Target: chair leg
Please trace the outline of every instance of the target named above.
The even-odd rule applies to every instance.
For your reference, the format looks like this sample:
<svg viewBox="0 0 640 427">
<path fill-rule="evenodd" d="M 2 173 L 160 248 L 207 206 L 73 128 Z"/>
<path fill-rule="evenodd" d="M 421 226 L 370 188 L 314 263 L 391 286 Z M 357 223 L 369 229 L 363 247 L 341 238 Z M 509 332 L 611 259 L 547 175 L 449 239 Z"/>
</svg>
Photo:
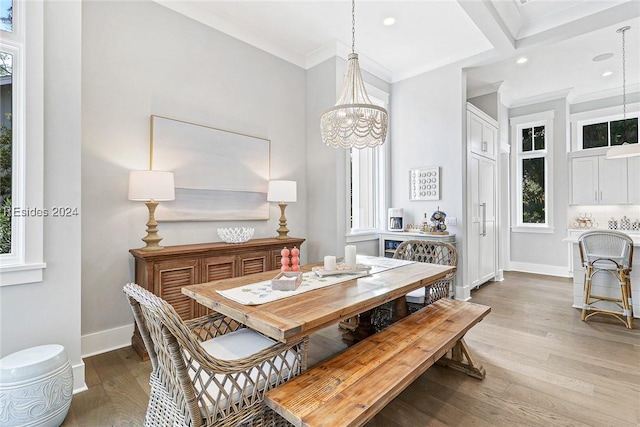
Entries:
<svg viewBox="0 0 640 427">
<path fill-rule="evenodd" d="M 624 321 L 626 327 L 631 329 L 633 322 L 632 306 L 630 288 L 630 281 L 624 272 L 620 272 L 620 287 L 623 311 L 622 316 L 620 316 L 624 319 L 626 316 L 626 321 Z"/>
<path fill-rule="evenodd" d="M 591 279 L 593 270 L 591 266 L 587 266 L 585 273 L 584 300 L 581 318 L 581 320 L 586 321 L 588 308 L 590 306 L 591 284 Z"/>
</svg>

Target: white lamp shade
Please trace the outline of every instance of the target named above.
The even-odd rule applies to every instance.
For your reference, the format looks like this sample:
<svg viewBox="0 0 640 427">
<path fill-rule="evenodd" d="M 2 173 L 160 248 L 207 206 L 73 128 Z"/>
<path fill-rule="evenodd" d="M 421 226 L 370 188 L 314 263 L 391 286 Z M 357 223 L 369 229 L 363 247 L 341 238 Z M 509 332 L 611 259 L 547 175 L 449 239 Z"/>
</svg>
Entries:
<svg viewBox="0 0 640 427">
<path fill-rule="evenodd" d="M 629 157 L 640 156 L 640 143 L 628 144 L 630 143 L 624 143 L 624 144 L 612 147 L 607 151 L 606 158 L 609 159 L 624 158 Z"/>
<path fill-rule="evenodd" d="M 282 203 L 297 202 L 297 184 L 295 181 L 271 180 L 268 185 L 267 201 L 272 202 L 284 202 Z"/>
<path fill-rule="evenodd" d="M 175 199 L 174 174 L 171 172 L 147 170 L 141 171 L 130 171 L 129 176 L 129 188 L 128 199 L 136 201 L 147 201 L 151 200 L 158 201 L 167 201 Z"/>
</svg>

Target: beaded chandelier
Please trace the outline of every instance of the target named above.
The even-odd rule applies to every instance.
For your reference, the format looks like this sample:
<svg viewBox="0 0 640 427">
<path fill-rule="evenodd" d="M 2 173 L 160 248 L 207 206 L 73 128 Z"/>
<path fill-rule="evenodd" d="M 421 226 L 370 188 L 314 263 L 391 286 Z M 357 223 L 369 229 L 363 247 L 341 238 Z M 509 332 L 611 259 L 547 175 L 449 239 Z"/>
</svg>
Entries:
<svg viewBox="0 0 640 427">
<path fill-rule="evenodd" d="M 355 148 L 359 149 L 378 146 L 384 143 L 387 134 L 388 120 L 387 110 L 382 107 L 372 104 L 366 92 L 359 65 L 358 56 L 355 52 L 355 0 L 352 0 L 352 52 L 348 57 L 347 73 L 345 78 L 343 90 L 340 97 L 335 105 L 324 112 L 321 117 L 321 133 L 324 143 L 328 146 L 335 148 Z"/>
</svg>

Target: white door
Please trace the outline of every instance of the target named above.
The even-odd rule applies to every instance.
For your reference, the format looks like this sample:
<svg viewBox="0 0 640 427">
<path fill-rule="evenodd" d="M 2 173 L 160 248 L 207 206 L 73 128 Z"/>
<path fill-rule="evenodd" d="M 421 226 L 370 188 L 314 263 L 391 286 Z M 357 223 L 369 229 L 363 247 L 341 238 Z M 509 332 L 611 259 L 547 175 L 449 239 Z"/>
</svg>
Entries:
<svg viewBox="0 0 640 427">
<path fill-rule="evenodd" d="M 481 235 L 480 188 L 480 157 L 475 155 L 471 155 L 468 167 L 469 179 L 469 183 L 468 187 L 471 209 L 469 233 L 468 254 L 468 264 L 469 282 L 472 287 L 480 284 L 480 241 Z"/>
<path fill-rule="evenodd" d="M 479 156 L 471 155 L 469 166 L 469 185 L 471 209 L 471 218 L 469 240 L 469 255 L 468 264 L 469 280 L 472 287 L 477 286 L 495 277 L 497 257 L 496 252 L 496 168 L 495 161 Z"/>
<path fill-rule="evenodd" d="M 481 231 L 480 236 L 480 284 L 495 277 L 497 256 L 496 255 L 496 166 L 495 161 L 485 159 L 481 159 L 479 165 L 479 170 L 480 182 L 479 186 L 480 218 L 480 227 Z"/>
</svg>

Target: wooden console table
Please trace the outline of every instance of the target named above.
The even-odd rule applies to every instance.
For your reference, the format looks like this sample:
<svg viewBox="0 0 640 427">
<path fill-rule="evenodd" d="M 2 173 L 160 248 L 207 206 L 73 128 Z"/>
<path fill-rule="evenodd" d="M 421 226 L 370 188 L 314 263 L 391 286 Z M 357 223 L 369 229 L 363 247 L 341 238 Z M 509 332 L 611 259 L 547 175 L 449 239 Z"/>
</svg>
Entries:
<svg viewBox="0 0 640 427">
<path fill-rule="evenodd" d="M 215 243 L 168 246 L 156 251 L 144 251 L 136 248 L 129 251 L 135 259 L 135 282 L 170 303 L 184 321 L 207 314 L 210 310 L 182 293 L 181 288 L 185 286 L 278 269 L 280 265 L 281 251 L 285 246 L 290 249 L 297 245 L 299 249 L 305 239 L 299 238 L 278 239 L 274 238 L 251 239 L 242 244 Z M 149 359 L 141 337 L 136 327 L 132 340 L 132 347 L 144 360 Z"/>
</svg>

